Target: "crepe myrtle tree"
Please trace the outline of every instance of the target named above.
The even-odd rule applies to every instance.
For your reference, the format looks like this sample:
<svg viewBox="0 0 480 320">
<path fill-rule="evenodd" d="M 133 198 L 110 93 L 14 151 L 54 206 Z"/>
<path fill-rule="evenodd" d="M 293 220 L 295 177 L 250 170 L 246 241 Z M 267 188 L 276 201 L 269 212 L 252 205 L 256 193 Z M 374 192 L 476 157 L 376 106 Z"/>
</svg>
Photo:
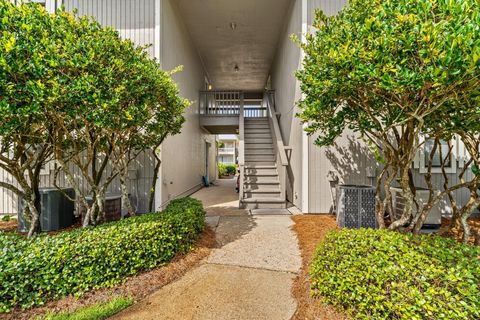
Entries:
<svg viewBox="0 0 480 320">
<path fill-rule="evenodd" d="M 29 224 L 28 236 L 39 230 L 40 204 L 40 196 L 39 191 L 41 170 L 51 158 L 53 152 L 49 142 L 54 128 L 46 115 L 46 109 L 58 104 L 62 85 L 58 66 L 62 56 L 61 48 L 56 44 L 63 39 L 63 34 L 56 28 L 52 16 L 41 6 L 34 4 L 13 5 L 10 1 L 0 0 L 0 167 L 13 178 L 1 181 L 0 186 L 14 192 L 24 202 L 22 215 Z"/>
<path fill-rule="evenodd" d="M 185 119 L 183 115 L 186 109 L 190 106 L 191 102 L 180 97 L 178 88 L 170 78 L 173 73 L 180 71 L 183 67 L 179 67 L 165 75 L 163 77 L 157 76 L 153 79 L 161 89 L 151 93 L 155 98 L 157 105 L 153 110 L 151 117 L 145 127 L 145 132 L 140 143 L 141 149 L 150 149 L 154 159 L 154 167 L 150 190 L 149 191 L 148 210 L 153 211 L 153 207 L 156 189 L 156 185 L 158 178 L 161 164 L 161 160 L 159 155 L 161 146 L 165 139 L 169 136 L 179 134 Z"/>
<path fill-rule="evenodd" d="M 77 197 L 85 211 L 83 225 L 98 224 L 104 220 L 105 195 L 112 181 L 118 177 L 120 181 L 123 206 L 130 215 L 135 214 L 135 210 L 130 202 L 128 192 L 128 167 L 141 151 L 164 139 L 167 135 L 179 132 L 183 119 L 182 113 L 189 102 L 179 97 L 177 88 L 171 79 L 171 73 L 163 71 L 156 60 L 149 58 L 143 47 L 136 47 L 130 40 L 122 40 L 116 31 L 110 28 L 104 28 L 90 18 L 77 18 L 66 12 L 62 11 L 57 13 L 57 19 L 63 22 L 69 35 L 62 44 L 70 60 L 65 60 L 62 71 L 65 78 L 64 85 L 63 103 L 48 116 L 55 124 L 55 135 L 52 143 L 56 160 L 61 165 L 56 169 L 55 182 L 62 174 L 75 190 Z"/>
<path fill-rule="evenodd" d="M 319 135 L 315 143 L 321 146 L 331 145 L 346 129 L 354 130 L 371 147 L 378 161 L 384 165 L 376 183 L 377 195 L 376 215 L 380 227 L 385 227 L 384 214 L 386 208 L 392 209 L 390 187 L 395 180 L 399 182 L 406 204 L 403 214 L 389 225 L 389 229 L 398 229 L 414 220 L 415 191 L 411 170 L 411 165 L 422 143 L 420 136 L 425 130 L 434 128 L 426 122 L 464 99 L 469 92 L 477 90 L 479 83 L 478 59 L 479 55 L 479 6 L 475 0 L 452 0 L 448 1 L 426 0 L 417 1 L 371 0 L 353 0 L 336 17 L 328 17 L 318 10 L 314 24 L 316 32 L 307 36 L 307 42 L 300 45 L 305 53 L 303 69 L 297 72 L 305 98 L 298 104 L 301 110 L 299 117 L 308 124 L 307 133 Z M 381 199 L 382 188 L 387 195 Z"/>
<path fill-rule="evenodd" d="M 480 109 L 477 102 L 479 95 L 478 89 L 469 92 L 461 103 L 452 106 L 443 113 L 439 113 L 429 119 L 427 123 L 430 128 L 425 134 L 433 139 L 433 144 L 428 161 L 427 173 L 424 175 L 426 183 L 429 187 L 430 191 L 429 197 L 417 219 L 412 221 L 411 226 L 414 226 L 414 231 L 418 232 L 430 209 L 446 196 L 449 202 L 453 213 L 449 230 L 460 228 L 463 234 L 463 241 L 468 242 L 470 238 L 470 227 L 467 220 L 480 204 L 480 197 L 478 193 L 480 185 Z M 454 154 L 453 150 L 455 146 L 452 142 L 453 138 L 462 144 L 466 153 L 466 157 L 460 161 L 461 165 L 457 174 L 458 178 L 454 183 L 445 168 L 452 163 Z M 431 178 L 432 160 L 434 155 L 438 157 L 443 183 L 442 190 L 436 194 L 432 193 L 433 188 Z M 458 203 L 453 193 L 462 189 L 466 190 L 469 196 L 465 203 Z M 446 151 L 440 147 L 440 140 L 446 144 Z M 477 243 L 480 238 L 480 234 L 475 234 Z"/>
<path fill-rule="evenodd" d="M 127 184 L 129 164 L 142 152 L 150 149 L 154 158 L 154 167 L 151 187 L 149 193 L 148 211 L 153 211 L 153 204 L 155 189 L 161 162 L 159 156 L 160 146 L 168 136 L 178 134 L 185 120 L 183 114 L 191 102 L 180 97 L 178 89 L 170 76 L 183 68 L 179 67 L 170 72 L 163 71 L 156 60 L 148 58 L 144 51 L 134 57 L 136 68 L 129 67 L 129 72 L 136 70 L 134 75 L 129 75 L 131 89 L 128 90 L 127 105 L 135 106 L 135 110 L 127 110 L 129 116 L 127 120 L 122 120 L 113 128 L 120 128 L 112 138 L 111 144 L 116 146 L 113 150 L 112 162 L 119 175 L 122 194 L 122 202 L 129 215 L 135 215 L 135 210 L 129 201 Z M 131 101 L 135 96 L 137 101 Z"/>
</svg>

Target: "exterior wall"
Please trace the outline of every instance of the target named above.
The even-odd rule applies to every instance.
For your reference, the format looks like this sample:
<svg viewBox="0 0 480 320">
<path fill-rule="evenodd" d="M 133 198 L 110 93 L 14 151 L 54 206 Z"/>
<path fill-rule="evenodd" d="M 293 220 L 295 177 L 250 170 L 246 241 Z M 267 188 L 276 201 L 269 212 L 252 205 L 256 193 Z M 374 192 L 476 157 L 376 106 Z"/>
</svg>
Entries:
<svg viewBox="0 0 480 320">
<path fill-rule="evenodd" d="M 289 156 L 289 168 L 287 174 L 287 199 L 300 209 L 302 206 L 302 138 L 303 134 L 301 122 L 295 116 L 297 109 L 294 103 L 301 98 L 298 81 L 295 79 L 294 72 L 300 67 L 301 51 L 297 44 L 292 41 L 289 37 L 293 34 L 300 36 L 302 28 L 302 0 L 294 0 L 286 19 L 286 24 L 285 29 L 280 38 L 276 56 L 273 63 L 271 73 L 271 81 L 272 89 L 276 90 L 276 111 L 281 113 L 279 123 L 284 144 L 293 148 Z"/>
<path fill-rule="evenodd" d="M 373 171 L 376 167 L 376 162 L 370 151 L 364 142 L 358 138 L 358 136 L 351 132 L 345 132 L 342 136 L 338 138 L 333 146 L 329 147 L 319 147 L 314 144 L 315 137 L 309 137 L 309 210 L 310 213 L 327 213 L 332 212 L 335 187 L 339 184 L 350 184 L 373 185 L 375 181 L 374 178 L 369 177 L 368 170 L 370 167 Z M 338 182 L 329 181 L 329 173 L 334 176 L 338 177 Z"/>
<path fill-rule="evenodd" d="M 336 174 L 339 179 L 339 183 L 352 184 L 372 184 L 372 179 L 367 177 L 366 168 L 376 161 L 369 154 L 369 150 L 365 147 L 364 143 L 360 140 L 351 132 L 347 132 L 337 140 L 335 145 L 329 148 L 314 146 L 315 136 L 309 137 L 309 161 L 309 186 L 308 190 L 309 194 L 309 202 L 308 207 L 310 213 L 329 213 L 333 208 L 333 202 L 332 198 L 334 190 L 335 184 L 330 182 L 327 177 L 330 171 Z M 333 15 L 346 5 L 347 0 L 308 0 L 308 25 L 312 26 L 315 15 L 315 9 L 323 10 L 326 15 Z"/>
<path fill-rule="evenodd" d="M 122 38 L 130 39 L 138 45 L 147 45 L 154 44 L 155 26 L 155 0 L 64 0 L 63 2 L 67 11 L 78 10 L 78 15 L 82 16 L 86 15 L 95 17 L 103 26 L 110 26 L 118 30 Z M 153 45 L 146 50 L 153 56 Z"/>
<path fill-rule="evenodd" d="M 192 193 L 202 186 L 202 176 L 206 174 L 206 157 L 207 142 L 210 143 L 208 159 L 209 163 L 208 173 L 210 182 L 216 179 L 216 157 L 214 136 L 208 135 L 199 128 L 198 100 L 199 90 L 205 87 L 204 71 L 196 50 L 179 13 L 174 0 L 162 0 L 161 15 L 161 52 L 160 56 L 163 68 L 167 70 L 173 69 L 180 65 L 184 67 L 183 71 L 172 76 L 178 84 L 182 96 L 194 102 L 185 114 L 187 120 L 182 129 L 182 133 L 167 139 L 162 147 L 162 174 L 159 183 L 161 187 L 162 206 L 172 199 Z"/>
</svg>

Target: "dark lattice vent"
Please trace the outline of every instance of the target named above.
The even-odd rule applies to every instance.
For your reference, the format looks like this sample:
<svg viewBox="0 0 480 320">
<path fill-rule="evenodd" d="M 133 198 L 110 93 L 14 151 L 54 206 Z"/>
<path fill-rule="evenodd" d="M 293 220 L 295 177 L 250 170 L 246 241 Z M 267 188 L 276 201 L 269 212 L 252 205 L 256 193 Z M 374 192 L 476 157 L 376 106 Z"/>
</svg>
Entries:
<svg viewBox="0 0 480 320">
<path fill-rule="evenodd" d="M 375 206 L 376 202 L 375 197 L 375 190 L 372 186 L 354 185 L 341 185 L 338 187 L 337 198 L 337 223 L 340 227 L 351 228 L 377 228 L 377 224 L 375 214 Z"/>
</svg>

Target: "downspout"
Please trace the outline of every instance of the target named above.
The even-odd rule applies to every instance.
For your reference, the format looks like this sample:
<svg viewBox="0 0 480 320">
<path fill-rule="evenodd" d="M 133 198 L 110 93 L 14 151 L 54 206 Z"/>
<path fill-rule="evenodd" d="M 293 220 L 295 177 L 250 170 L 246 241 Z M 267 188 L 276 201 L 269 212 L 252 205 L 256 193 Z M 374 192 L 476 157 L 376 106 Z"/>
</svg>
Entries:
<svg viewBox="0 0 480 320">
<path fill-rule="evenodd" d="M 304 123 L 302 126 L 302 209 L 301 207 L 303 213 L 309 213 L 309 138 L 305 130 L 308 124 Z M 306 35 L 308 31 L 308 0 L 301 0 L 302 10 L 302 17 L 301 40 L 302 43 L 306 43 Z M 300 54 L 299 69 L 302 68 L 302 64 L 305 55 L 303 50 L 301 48 Z M 301 99 L 304 99 L 305 97 L 303 93 L 301 93 Z M 299 85 L 298 80 L 297 81 L 297 85 Z"/>
<path fill-rule="evenodd" d="M 162 63 L 161 56 L 161 44 L 162 38 L 161 33 L 162 31 L 161 26 L 162 18 L 161 20 L 162 9 L 162 0 L 155 0 L 154 17 L 155 15 L 155 26 L 154 37 L 155 41 L 154 44 L 154 56 L 160 64 Z M 162 199 L 163 189 L 163 166 L 162 147 L 163 143 L 160 147 L 160 151 L 159 156 L 161 165 L 156 183 L 154 203 L 153 209 L 154 207 L 156 211 L 161 211 L 161 204 L 163 203 Z"/>
</svg>

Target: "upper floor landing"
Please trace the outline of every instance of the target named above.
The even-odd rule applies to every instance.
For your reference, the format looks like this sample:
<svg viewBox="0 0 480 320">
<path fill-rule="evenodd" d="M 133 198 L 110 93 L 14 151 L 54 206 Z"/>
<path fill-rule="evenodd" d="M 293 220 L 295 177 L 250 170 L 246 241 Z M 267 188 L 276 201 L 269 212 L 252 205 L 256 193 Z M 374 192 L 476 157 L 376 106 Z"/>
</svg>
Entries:
<svg viewBox="0 0 480 320">
<path fill-rule="evenodd" d="M 208 132 L 212 134 L 239 134 L 239 117 L 242 110 L 244 118 L 262 118 L 267 116 L 267 109 L 263 102 L 263 92 L 240 91 L 235 90 L 231 91 L 201 91 L 199 101 L 200 126 Z"/>
</svg>

